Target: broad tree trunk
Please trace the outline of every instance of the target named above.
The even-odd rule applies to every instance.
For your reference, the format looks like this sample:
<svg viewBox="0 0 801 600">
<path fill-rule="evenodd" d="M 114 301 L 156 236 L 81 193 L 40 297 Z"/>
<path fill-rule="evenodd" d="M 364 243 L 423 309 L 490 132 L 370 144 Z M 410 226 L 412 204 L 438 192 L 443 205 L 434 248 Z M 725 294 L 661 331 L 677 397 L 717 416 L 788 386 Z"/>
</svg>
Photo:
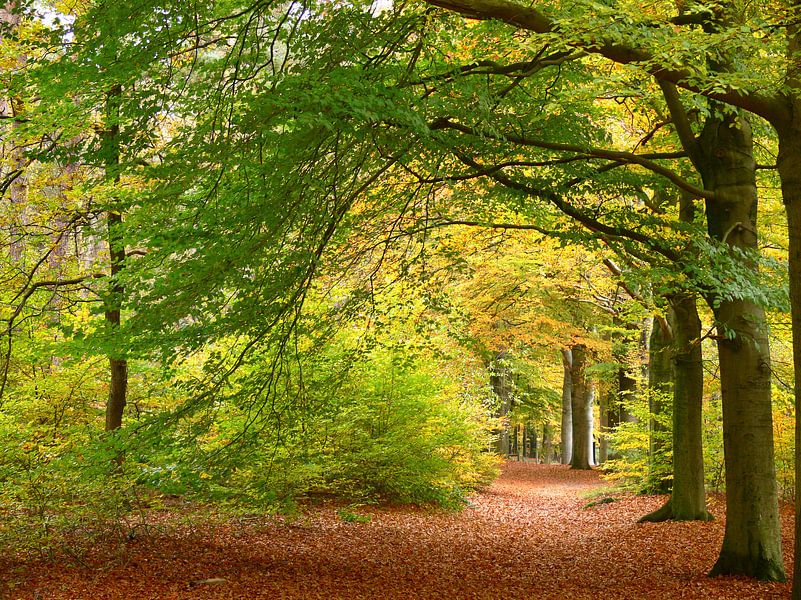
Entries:
<svg viewBox="0 0 801 600">
<path fill-rule="evenodd" d="M 791 100 L 790 116 L 787 122 L 778 124 L 776 128 L 779 135 L 779 154 L 777 163 L 781 180 L 782 195 L 787 217 L 789 233 L 789 276 L 791 309 L 795 396 L 796 427 L 795 432 L 795 514 L 801 516 L 801 100 Z M 795 539 L 794 576 L 792 594 L 793 600 L 801 600 L 801 518 L 796 518 Z M 794 52 L 801 50 L 801 36 L 796 30 L 791 46 Z M 801 64 L 798 71 L 794 75 L 793 79 L 796 89 L 801 88 Z"/>
<path fill-rule="evenodd" d="M 573 441 L 572 406 L 572 353 L 570 349 L 562 349 L 563 369 L 562 403 L 561 426 L 561 464 L 571 464 L 572 459 Z"/>
<path fill-rule="evenodd" d="M 696 299 L 693 294 L 671 297 L 671 325 L 673 330 L 675 354 L 674 363 L 673 446 L 674 479 L 671 501 L 672 518 L 676 520 L 708 520 L 712 518 L 706 508 L 703 455 L 702 403 L 703 399 L 703 367 L 701 343 L 701 323 L 697 312 Z"/>
<path fill-rule="evenodd" d="M 672 343 L 673 361 L 673 483 L 671 497 L 663 507 L 644 517 L 640 521 L 689 520 L 711 521 L 712 517 L 706 509 L 703 456 L 702 413 L 703 387 L 703 367 L 700 341 L 701 325 L 696 306 L 696 299 L 692 294 L 671 296 L 668 318 L 673 337 Z"/>
<path fill-rule="evenodd" d="M 767 580 L 784 580 L 773 444 L 770 355 L 764 310 L 747 299 L 720 299 L 712 304 L 717 324 L 721 387 L 723 407 L 723 431 L 726 472 L 727 506 L 726 528 L 720 555 L 709 575 L 740 574 Z M 710 236 L 733 247 L 758 250 L 756 230 L 757 194 L 750 123 L 741 116 L 731 115 L 722 120 L 708 119 L 699 141 L 699 156 L 697 163 L 707 189 L 715 192 L 715 200 L 707 200 L 707 221 Z"/>
<path fill-rule="evenodd" d="M 580 344 L 571 347 L 572 359 L 571 375 L 572 387 L 571 402 L 572 424 L 572 437 L 573 441 L 571 467 L 574 469 L 587 470 L 591 469 L 592 463 L 592 389 L 585 376 L 585 371 L 587 359 L 587 348 Z"/>
</svg>

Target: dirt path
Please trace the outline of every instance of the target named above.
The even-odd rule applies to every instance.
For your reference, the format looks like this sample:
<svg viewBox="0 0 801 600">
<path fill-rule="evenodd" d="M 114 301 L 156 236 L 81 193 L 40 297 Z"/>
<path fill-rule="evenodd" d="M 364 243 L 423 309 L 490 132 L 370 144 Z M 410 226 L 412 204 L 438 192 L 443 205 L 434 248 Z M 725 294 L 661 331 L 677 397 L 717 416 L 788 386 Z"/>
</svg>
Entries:
<svg viewBox="0 0 801 600">
<path fill-rule="evenodd" d="M 573 472 L 564 467 L 510 463 L 490 490 L 474 498 L 471 507 L 455 515 L 405 508 L 373 509 L 370 523 L 345 523 L 332 507 L 317 510 L 294 524 L 271 520 L 247 520 L 194 531 L 142 537 L 132 543 L 113 569 L 76 568 L 60 564 L 38 565 L 36 573 L 21 565 L 0 579 L 16 585 L 9 598 L 50 600 L 155 599 L 471 599 L 582 600 L 703 598 L 750 599 L 789 598 L 789 584 L 764 584 L 744 579 L 704 577 L 716 557 L 723 534 L 722 518 L 712 523 L 635 524 L 636 518 L 661 505 L 662 497 L 631 497 L 585 509 L 587 492 L 600 485 L 597 473 Z M 792 521 L 788 514 L 784 524 L 788 569 Z M 720 500 L 711 501 L 714 514 L 722 515 Z M 218 577 L 224 582 L 190 583 Z"/>
</svg>

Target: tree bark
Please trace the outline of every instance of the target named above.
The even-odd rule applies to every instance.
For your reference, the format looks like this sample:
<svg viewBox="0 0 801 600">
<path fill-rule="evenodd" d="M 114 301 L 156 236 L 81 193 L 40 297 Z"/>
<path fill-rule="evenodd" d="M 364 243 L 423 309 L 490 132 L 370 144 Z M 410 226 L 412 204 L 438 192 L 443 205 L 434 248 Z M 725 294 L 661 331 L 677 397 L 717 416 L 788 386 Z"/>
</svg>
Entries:
<svg viewBox="0 0 801 600">
<path fill-rule="evenodd" d="M 643 517 L 641 521 L 657 522 L 667 520 L 687 521 L 692 520 L 710 521 L 713 516 L 706 510 L 703 454 L 702 406 L 703 394 L 703 369 L 700 339 L 701 335 L 701 325 L 696 306 L 696 298 L 689 294 L 671 296 L 668 318 L 673 336 L 672 342 L 673 356 L 673 481 L 671 497 L 663 507 Z"/>
<path fill-rule="evenodd" d="M 592 400 L 593 396 L 591 387 L 585 376 L 585 371 L 587 359 L 587 347 L 581 344 L 571 347 L 572 361 L 571 371 L 572 391 L 571 395 L 572 435 L 573 443 L 571 465 L 571 469 L 587 470 L 591 469 L 592 463 Z"/>
<path fill-rule="evenodd" d="M 118 278 L 124 267 L 126 257 L 124 243 L 121 235 L 122 215 L 114 210 L 107 212 L 107 237 L 110 259 L 111 285 L 105 299 L 105 316 L 112 337 L 117 339 L 121 321 L 121 308 L 125 289 Z M 105 430 L 110 431 L 120 428 L 127 399 L 128 370 L 124 350 L 118 343 L 109 357 L 110 383 L 106 409 Z M 116 85 L 108 94 L 106 104 L 107 118 L 108 122 L 103 141 L 104 160 L 107 180 L 118 183 L 120 179 L 119 169 L 120 159 L 119 121 L 121 88 Z"/>
<path fill-rule="evenodd" d="M 778 124 L 776 128 L 779 136 L 779 153 L 777 162 L 781 181 L 782 195 L 788 222 L 789 238 L 789 280 L 791 307 L 792 337 L 794 371 L 796 427 L 795 432 L 795 515 L 801 515 L 801 101 L 793 100 L 791 104 L 791 118 L 785 123 Z M 795 528 L 795 539 L 794 574 L 792 596 L 793 600 L 801 600 L 801 519 L 797 518 Z M 801 44 L 797 31 L 791 49 L 797 53 L 801 49 Z M 797 88 L 801 88 L 797 73 L 793 79 Z"/>
<path fill-rule="evenodd" d="M 764 310 L 748 299 L 713 299 L 712 306 L 716 318 L 723 413 L 723 431 L 726 472 L 727 510 L 726 528 L 720 555 L 709 575 L 740 574 L 767 580 L 784 580 L 773 444 L 770 355 Z M 722 120 L 708 119 L 699 140 L 697 164 L 707 190 L 715 191 L 715 200 L 707 200 L 707 225 L 711 236 L 733 247 L 757 250 L 756 217 L 758 203 L 750 123 L 741 116 L 731 114 Z"/>
<path fill-rule="evenodd" d="M 497 431 L 496 452 L 504 457 L 508 457 L 510 450 L 510 429 L 507 419 L 512 407 L 512 384 L 508 366 L 504 363 L 507 357 L 506 351 L 501 351 L 496 354 L 495 359 L 492 364 L 492 373 L 490 377 L 490 383 L 493 391 L 498 399 L 499 404 L 496 415 L 503 422 Z"/>
<path fill-rule="evenodd" d="M 553 461 L 553 451 L 552 432 L 549 424 L 545 423 L 543 426 L 542 446 L 543 450 L 543 460 L 544 464 L 551 464 Z"/>
<path fill-rule="evenodd" d="M 647 485 L 648 490 L 655 493 L 669 493 L 671 488 L 670 467 L 668 461 L 671 445 L 669 440 L 670 428 L 665 423 L 667 416 L 667 403 L 672 389 L 672 375 L 671 346 L 672 336 L 666 319 L 657 319 L 651 331 L 649 347 L 648 376 L 648 397 L 650 418 L 649 423 L 649 475 Z"/>
<path fill-rule="evenodd" d="M 608 389 L 599 395 L 599 432 L 598 459 L 597 461 L 598 465 L 602 465 L 609 459 L 609 442 L 608 437 L 611 423 L 609 410 L 610 408 L 610 396 L 614 395 Z"/>
<path fill-rule="evenodd" d="M 573 362 L 571 349 L 562 349 L 563 375 L 562 400 L 561 431 L 561 463 L 566 465 L 571 463 L 572 459 L 573 441 L 572 402 L 572 364 Z"/>
<path fill-rule="evenodd" d="M 634 365 L 631 356 L 631 342 L 628 336 L 623 340 L 617 342 L 622 345 L 621 349 L 615 352 L 615 361 L 620 363 L 617 376 L 618 390 L 619 423 L 634 423 L 638 420 L 631 410 L 637 398 L 637 381 L 633 373 L 640 368 Z M 617 318 L 615 321 L 618 326 L 624 326 Z M 629 324 L 625 328 L 630 331 L 634 327 Z"/>
</svg>

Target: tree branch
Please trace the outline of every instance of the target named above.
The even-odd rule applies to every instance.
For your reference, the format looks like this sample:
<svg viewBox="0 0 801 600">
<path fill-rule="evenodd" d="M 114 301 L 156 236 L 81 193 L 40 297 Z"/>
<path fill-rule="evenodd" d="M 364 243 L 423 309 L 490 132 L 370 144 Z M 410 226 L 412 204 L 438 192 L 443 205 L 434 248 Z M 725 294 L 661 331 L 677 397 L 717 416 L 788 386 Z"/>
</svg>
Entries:
<svg viewBox="0 0 801 600">
<path fill-rule="evenodd" d="M 703 88 L 688 81 L 691 74 L 690 69 L 659 65 L 651 54 L 644 49 L 598 36 L 590 39 L 566 40 L 571 46 L 581 49 L 589 53 L 598 54 L 618 64 L 638 64 L 647 72 L 662 80 L 673 83 L 683 88 L 716 100 L 736 106 L 763 117 L 769 121 L 774 122 L 788 118 L 785 100 L 779 95 L 766 95 L 738 90 L 718 92 Z M 507 0 L 424 0 L 429 4 L 479 20 L 498 20 L 513 26 L 542 34 L 560 33 L 555 23 L 536 7 L 536 2 L 528 6 L 523 6 Z"/>
<path fill-rule="evenodd" d="M 501 170 L 488 174 L 488 176 L 506 188 L 547 200 L 563 213 L 577 221 L 591 231 L 610 236 L 627 238 L 642 244 L 673 262 L 678 262 L 680 258 L 679 254 L 667 248 L 661 247 L 654 236 L 623 227 L 608 225 L 597 220 L 597 219 L 567 202 L 558 194 L 550 190 L 538 189 L 513 179 L 507 175 Z M 485 167 L 470 157 L 461 153 L 456 153 L 457 158 L 466 165 L 476 169 L 485 169 Z"/>
<path fill-rule="evenodd" d="M 630 152 L 578 146 L 576 145 L 538 140 L 512 134 L 503 133 L 502 138 L 487 134 L 482 134 L 473 128 L 456 123 L 446 118 L 436 120 L 429 125 L 432 130 L 443 129 L 452 129 L 472 136 L 488 138 L 501 142 L 509 142 L 521 145 L 563 152 L 570 152 L 590 157 L 607 159 L 641 166 L 669 180 L 676 186 L 702 198 L 709 199 L 715 199 L 714 192 L 699 188 L 691 184 L 671 170 L 642 156 Z"/>
</svg>

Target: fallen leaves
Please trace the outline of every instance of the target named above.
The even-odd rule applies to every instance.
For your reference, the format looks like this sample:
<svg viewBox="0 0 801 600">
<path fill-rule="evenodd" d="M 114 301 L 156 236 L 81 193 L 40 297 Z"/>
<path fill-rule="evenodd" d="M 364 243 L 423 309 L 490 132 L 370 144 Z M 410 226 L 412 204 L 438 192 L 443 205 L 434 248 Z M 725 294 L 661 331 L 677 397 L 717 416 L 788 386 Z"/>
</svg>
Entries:
<svg viewBox="0 0 801 600">
<path fill-rule="evenodd" d="M 603 600 L 669 599 L 765 599 L 790 597 L 789 584 L 773 584 L 732 577 L 711 579 L 706 576 L 716 557 L 723 535 L 723 498 L 710 497 L 710 507 L 717 520 L 710 523 L 635 523 L 639 517 L 662 505 L 664 496 L 625 497 L 586 509 L 588 492 L 601 486 L 596 472 L 572 471 L 565 467 L 508 462 L 500 479 L 489 490 L 472 498 L 471 505 L 459 514 L 407 507 L 371 507 L 371 520 L 363 522 L 342 520 L 342 506 L 313 507 L 304 518 L 294 523 L 268 517 L 230 520 L 191 527 L 153 528 L 130 543 L 123 559 L 108 563 L 101 552 L 82 567 L 61 562 L 0 562 L 0 587 L 3 598 L 60 600 L 185 599 L 462 599 Z M 785 559 L 790 569 L 793 519 L 790 506 L 783 509 Z"/>
</svg>

